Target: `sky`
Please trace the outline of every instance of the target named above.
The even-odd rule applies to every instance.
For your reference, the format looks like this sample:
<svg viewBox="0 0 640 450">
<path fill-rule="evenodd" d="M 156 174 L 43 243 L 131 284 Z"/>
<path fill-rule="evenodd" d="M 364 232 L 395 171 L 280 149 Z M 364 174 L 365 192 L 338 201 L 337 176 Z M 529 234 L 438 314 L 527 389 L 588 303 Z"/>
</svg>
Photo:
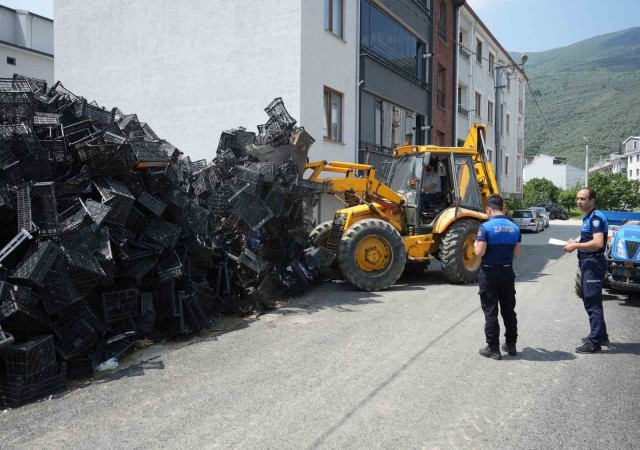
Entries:
<svg viewBox="0 0 640 450">
<path fill-rule="evenodd" d="M 565 46 L 596 36 L 633 27 L 640 26 L 640 0 L 467 0 L 467 4 L 472 8 L 505 49 L 511 52 L 537 52 Z"/>
<path fill-rule="evenodd" d="M 588 38 L 640 25 L 640 0 L 466 0 L 506 50 L 518 52 L 536 52 L 566 46 Z M 40 15 L 54 19 L 53 0 L 0 0 L 0 4 L 16 9 L 25 9 Z M 127 0 L 131 1 L 150 1 L 148 0 Z M 321 1 L 319 0 L 302 0 L 306 1 Z"/>
</svg>

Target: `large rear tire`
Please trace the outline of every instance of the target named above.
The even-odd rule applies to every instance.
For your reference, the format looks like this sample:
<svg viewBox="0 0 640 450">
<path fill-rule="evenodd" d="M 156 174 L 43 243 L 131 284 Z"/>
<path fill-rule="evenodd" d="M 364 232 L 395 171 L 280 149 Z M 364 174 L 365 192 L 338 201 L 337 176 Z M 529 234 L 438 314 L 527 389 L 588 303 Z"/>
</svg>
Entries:
<svg viewBox="0 0 640 450">
<path fill-rule="evenodd" d="M 451 283 L 462 283 L 467 284 L 477 281 L 481 258 L 477 256 L 473 253 L 474 239 L 477 235 L 479 223 L 472 219 L 462 219 L 452 225 L 445 233 L 440 243 L 439 256 L 444 275 Z"/>
<path fill-rule="evenodd" d="M 398 231 L 385 221 L 377 219 L 365 219 L 354 224 L 343 234 L 338 253 L 338 262 L 342 273 L 345 279 L 358 289 L 369 291 L 383 290 L 393 285 L 402 274 L 406 263 L 406 253 L 403 240 Z"/>
</svg>

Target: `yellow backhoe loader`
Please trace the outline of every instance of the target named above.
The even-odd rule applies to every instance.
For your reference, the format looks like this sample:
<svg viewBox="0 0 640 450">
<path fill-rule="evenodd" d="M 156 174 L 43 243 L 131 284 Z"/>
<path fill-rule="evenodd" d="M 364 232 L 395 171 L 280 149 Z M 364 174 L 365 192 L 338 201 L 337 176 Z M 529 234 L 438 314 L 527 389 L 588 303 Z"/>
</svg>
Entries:
<svg viewBox="0 0 640 450">
<path fill-rule="evenodd" d="M 309 180 L 326 183 L 325 189 L 343 202 L 346 207 L 337 211 L 333 220 L 320 224 L 310 235 L 311 243 L 335 251 L 338 266 L 344 278 L 357 288 L 369 291 L 383 290 L 393 285 L 407 267 L 424 269 L 434 257 L 441 262 L 443 272 L 449 281 L 455 283 L 470 283 L 476 281 L 480 262 L 473 252 L 473 244 L 480 223 L 488 218 L 485 212 L 485 200 L 490 194 L 499 192 L 491 164 L 486 158 L 485 145 L 486 126 L 473 123 L 463 147 L 405 146 L 393 149 L 393 158 L 385 184 L 376 179 L 376 169 L 371 165 L 329 161 L 306 163 L 306 169 L 311 171 Z M 428 165 L 436 170 L 441 182 L 441 192 L 432 196 L 427 203 L 420 200 Z"/>
</svg>

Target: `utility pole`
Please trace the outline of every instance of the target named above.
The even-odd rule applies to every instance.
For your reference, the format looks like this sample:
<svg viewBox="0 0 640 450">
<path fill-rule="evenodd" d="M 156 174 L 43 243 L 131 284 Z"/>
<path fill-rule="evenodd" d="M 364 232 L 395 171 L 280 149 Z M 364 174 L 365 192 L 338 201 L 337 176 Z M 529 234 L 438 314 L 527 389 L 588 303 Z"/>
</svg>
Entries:
<svg viewBox="0 0 640 450">
<path fill-rule="evenodd" d="M 582 137 L 585 142 L 585 165 L 584 184 L 584 188 L 588 187 L 588 181 L 589 157 L 589 153 L 588 138 L 586 137 Z"/>
<path fill-rule="evenodd" d="M 497 186 L 499 191 L 502 192 L 502 185 L 500 181 L 502 179 L 501 166 L 502 159 L 501 148 L 501 139 L 502 137 L 501 132 L 502 118 L 500 114 L 500 109 L 501 99 L 500 97 L 501 89 L 506 86 L 501 85 L 501 71 L 505 69 L 505 65 L 499 65 L 494 68 L 495 76 L 495 111 L 494 115 L 495 129 L 495 150 L 496 154 L 495 173 Z"/>
</svg>

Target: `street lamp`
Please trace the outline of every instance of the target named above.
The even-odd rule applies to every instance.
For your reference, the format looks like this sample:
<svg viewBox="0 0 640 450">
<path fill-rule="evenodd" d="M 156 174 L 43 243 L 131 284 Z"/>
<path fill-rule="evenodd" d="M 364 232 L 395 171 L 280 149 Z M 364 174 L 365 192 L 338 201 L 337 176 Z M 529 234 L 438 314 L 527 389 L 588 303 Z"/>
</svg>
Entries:
<svg viewBox="0 0 640 450">
<path fill-rule="evenodd" d="M 582 137 L 585 142 L 585 165 L 584 184 L 584 188 L 588 187 L 588 179 L 589 159 L 589 153 L 588 138 L 586 137 Z"/>
</svg>

